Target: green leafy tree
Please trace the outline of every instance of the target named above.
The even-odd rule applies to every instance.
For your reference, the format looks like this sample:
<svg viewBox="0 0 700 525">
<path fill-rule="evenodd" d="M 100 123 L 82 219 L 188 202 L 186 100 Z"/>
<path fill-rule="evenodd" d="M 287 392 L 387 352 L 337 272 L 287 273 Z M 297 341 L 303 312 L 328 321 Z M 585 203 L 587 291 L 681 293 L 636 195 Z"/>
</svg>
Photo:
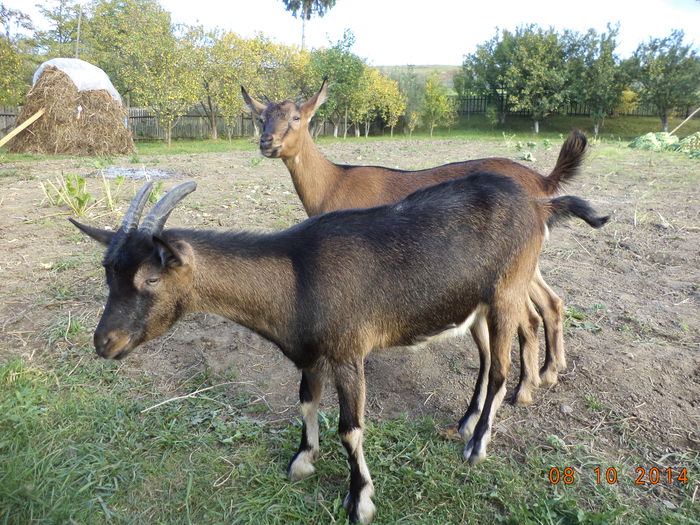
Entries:
<svg viewBox="0 0 700 525">
<path fill-rule="evenodd" d="M 137 92 L 141 93 L 145 90 L 143 83 L 153 74 L 154 62 L 164 63 L 158 54 L 165 53 L 171 57 L 175 39 L 169 13 L 163 9 L 156 0 L 96 0 L 91 7 L 88 22 L 85 27 L 85 40 L 89 60 L 103 69 L 108 75 L 118 91 L 128 102 Z M 145 102 L 136 100 L 137 105 Z"/>
<path fill-rule="evenodd" d="M 646 43 L 640 44 L 631 58 L 624 63 L 625 70 L 634 82 L 635 91 L 639 94 L 642 102 L 656 107 L 664 132 L 668 131 L 668 120 L 675 108 L 694 105 L 700 103 L 700 59 L 692 46 L 683 44 L 684 32 L 676 29 L 667 37 L 659 39 L 652 38 Z"/>
<path fill-rule="evenodd" d="M 199 73 L 199 78 L 201 82 L 202 98 L 199 103 L 207 118 L 210 129 L 210 139 L 217 140 L 218 136 L 219 99 L 222 95 L 225 88 L 223 74 L 227 67 L 229 58 L 223 46 L 219 45 L 221 36 L 220 32 L 216 30 L 212 31 L 205 30 L 201 25 L 188 28 L 186 37 L 192 47 L 194 66 Z"/>
<path fill-rule="evenodd" d="M 328 77 L 331 81 L 329 88 L 329 98 L 316 114 L 320 120 L 330 120 L 334 126 L 334 136 L 338 136 L 338 127 L 340 122 L 344 122 L 344 129 L 343 136 L 346 137 L 349 126 L 351 105 L 357 100 L 357 91 L 361 89 L 361 80 L 366 66 L 365 62 L 351 51 L 355 38 L 351 31 L 346 30 L 342 39 L 331 47 L 315 50 L 311 56 L 311 66 L 317 78 Z"/>
<path fill-rule="evenodd" d="M 499 35 L 498 33 L 490 40 L 478 46 L 473 54 L 466 55 L 461 71 L 454 77 L 454 86 L 459 96 L 464 97 L 476 94 L 488 96 L 493 101 L 497 101 L 497 106 L 491 110 L 500 125 L 504 125 L 507 114 L 513 108 L 515 101 L 511 98 L 508 83 L 508 73 L 513 66 L 515 55 L 516 36 L 505 30 Z"/>
<path fill-rule="evenodd" d="M 37 45 L 44 56 L 51 58 L 56 57 L 78 57 L 80 52 L 79 39 L 79 34 L 84 28 L 83 24 L 88 21 L 82 17 L 82 7 L 73 0 L 54 0 L 43 5 L 38 4 L 39 11 L 50 26 L 48 30 L 36 32 Z"/>
<path fill-rule="evenodd" d="M 152 112 L 165 132 L 167 145 L 171 145 L 173 128 L 179 117 L 201 100 L 203 94 L 202 89 L 201 73 L 197 68 L 198 61 L 195 49 L 187 39 L 165 38 L 162 42 L 151 41 L 150 53 L 144 57 L 138 76 L 134 77 L 133 88 L 134 97 Z"/>
<path fill-rule="evenodd" d="M 451 126 L 454 122 L 456 118 L 456 111 L 453 103 L 448 96 L 448 89 L 440 83 L 439 73 L 433 73 L 428 78 L 426 82 L 422 115 L 422 120 L 428 127 L 432 138 L 434 128 L 440 125 Z"/>
<path fill-rule="evenodd" d="M 569 32 L 565 36 L 569 50 L 569 58 L 567 62 L 571 96 L 572 100 L 587 107 L 593 122 L 594 135 L 597 136 L 606 116 L 612 113 L 620 103 L 624 86 L 622 79 L 621 70 L 614 54 L 619 27 L 609 27 L 607 33 L 598 34 L 592 28 L 583 36 Z"/>
<path fill-rule="evenodd" d="M 31 44 L 28 40 L 15 32 L 21 29 L 31 31 L 33 27 L 30 17 L 21 11 L 7 8 L 4 4 L 0 4 L 0 55 L 0 104 L 9 105 L 19 104 L 30 83 L 33 66 L 29 52 Z"/>
<path fill-rule="evenodd" d="M 371 125 L 376 119 L 380 119 L 391 127 L 393 136 L 393 128 L 397 123 L 405 108 L 405 98 L 398 88 L 398 84 L 393 80 L 382 74 L 380 70 L 366 66 L 358 87 L 354 92 L 349 111 L 350 118 L 355 127 L 355 133 L 358 137 L 362 128 L 364 128 L 364 136 L 368 136 Z"/>
<path fill-rule="evenodd" d="M 539 133 L 539 122 L 558 108 L 565 99 L 567 79 L 565 63 L 565 49 L 557 33 L 552 29 L 544 30 L 535 26 L 525 26 L 517 29 L 514 38 L 512 61 L 506 72 L 505 79 L 506 89 L 513 102 L 513 109 L 527 111 L 532 115 L 534 133 Z"/>
<path fill-rule="evenodd" d="M 407 104 L 406 97 L 400 90 L 397 82 L 381 74 L 379 81 L 377 88 L 377 94 L 379 102 L 379 115 L 390 129 L 390 134 L 393 138 L 394 129 L 398 122 L 400 117 L 404 114 Z"/>
<path fill-rule="evenodd" d="M 397 68 L 389 71 L 389 77 L 396 82 L 399 91 L 401 95 L 395 102 L 398 106 L 403 102 L 403 109 L 400 116 L 403 116 L 405 127 L 410 136 L 418 123 L 418 118 L 421 111 L 424 97 L 425 86 L 425 82 L 420 79 L 413 65 L 409 65 L 404 68 Z M 393 125 L 389 124 L 392 130 L 393 137 Z"/>
</svg>

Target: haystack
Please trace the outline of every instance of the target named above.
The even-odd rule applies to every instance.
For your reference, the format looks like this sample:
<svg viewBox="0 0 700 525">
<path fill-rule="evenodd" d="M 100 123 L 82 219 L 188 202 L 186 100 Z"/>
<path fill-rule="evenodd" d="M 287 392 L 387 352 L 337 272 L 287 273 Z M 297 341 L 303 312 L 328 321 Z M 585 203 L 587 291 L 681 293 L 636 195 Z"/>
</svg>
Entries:
<svg viewBox="0 0 700 525">
<path fill-rule="evenodd" d="M 42 64 L 35 74 L 34 85 L 27 94 L 24 106 L 17 118 L 18 126 L 41 109 L 45 109 L 44 115 L 13 139 L 7 151 L 17 153 L 58 154 L 81 156 L 93 155 L 98 156 L 129 154 L 135 151 L 132 135 L 126 126 L 128 112 L 121 103 L 121 99 L 104 72 L 97 67 L 77 59 L 55 59 Z M 94 69 L 102 73 L 97 82 Z M 74 73 L 75 65 L 80 73 Z"/>
</svg>

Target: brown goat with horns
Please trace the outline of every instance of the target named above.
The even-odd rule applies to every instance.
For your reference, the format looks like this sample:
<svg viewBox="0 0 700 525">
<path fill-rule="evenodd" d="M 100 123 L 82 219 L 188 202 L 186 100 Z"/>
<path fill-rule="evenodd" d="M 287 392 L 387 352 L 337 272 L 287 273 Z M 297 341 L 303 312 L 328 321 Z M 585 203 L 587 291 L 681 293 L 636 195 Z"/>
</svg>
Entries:
<svg viewBox="0 0 700 525">
<path fill-rule="evenodd" d="M 572 132 L 562 146 L 556 165 L 547 178 L 523 165 L 506 158 L 484 158 L 452 163 L 416 171 L 408 171 L 376 166 L 337 165 L 326 159 L 316 146 L 309 132 L 309 125 L 312 117 L 327 98 L 328 80 L 324 79 L 320 90 L 306 102 L 298 105 L 290 101 L 264 104 L 250 97 L 245 88 L 241 88 L 243 97 L 253 114 L 257 115 L 263 130 L 260 139 L 260 152 L 267 157 L 281 159 L 288 169 L 297 192 L 308 215 L 312 216 L 340 209 L 365 208 L 394 202 L 425 186 L 468 175 L 476 171 L 486 171 L 508 176 L 516 182 L 534 199 L 548 198 L 556 194 L 562 183 L 575 176 L 584 157 L 587 144 L 586 136 L 577 131 Z M 528 301 L 527 315 L 517 326 L 521 352 L 521 370 L 520 379 L 513 396 L 513 403 L 523 405 L 533 403 L 532 391 L 540 385 L 549 386 L 557 383 L 559 372 L 567 368 L 563 337 L 563 302 L 543 279 L 538 267 L 531 281 L 528 293 L 543 321 L 545 333 L 545 362 L 537 374 L 538 352 L 537 331 L 541 320 Z M 489 353 L 488 342 L 482 335 L 486 328 L 475 323 L 471 332 L 482 358 Z M 479 404 L 484 398 L 478 395 L 484 385 L 480 374 L 472 403 Z"/>
<path fill-rule="evenodd" d="M 139 220 L 152 184 L 145 185 L 135 197 L 118 232 L 102 230 L 71 221 L 86 234 L 108 246 L 103 262 L 110 294 L 93 338 L 98 355 L 111 359 L 121 359 L 139 345 L 166 332 L 185 312 L 198 311 L 217 313 L 243 325 L 275 343 L 302 372 L 300 391 L 303 420 L 301 443 L 287 470 L 291 478 L 300 479 L 312 473 L 319 448 L 317 411 L 326 375 L 336 386 L 340 406 L 339 433 L 350 463 L 350 488 L 344 503 L 352 522 L 369 523 L 374 518 L 373 485 L 362 451 L 365 394 L 364 359 L 372 349 L 417 343 L 484 319 L 491 350 L 489 362 L 480 365 L 489 369 L 486 398 L 463 454 L 473 463 L 484 459 L 494 416 L 502 400 L 510 362 L 510 346 L 518 321 L 526 311 L 527 290 L 536 266 L 547 225 L 567 216 L 577 216 L 598 228 L 608 219 L 597 217 L 586 202 L 573 196 L 535 202 L 507 177 L 481 172 L 419 190 L 397 203 L 363 210 L 345 210 L 314 217 L 281 232 L 261 234 L 172 229 L 163 230 L 166 220 L 179 201 L 196 188 L 194 181 L 177 186 L 156 204 L 139 228 Z M 475 412 L 470 405 L 463 421 Z"/>
</svg>

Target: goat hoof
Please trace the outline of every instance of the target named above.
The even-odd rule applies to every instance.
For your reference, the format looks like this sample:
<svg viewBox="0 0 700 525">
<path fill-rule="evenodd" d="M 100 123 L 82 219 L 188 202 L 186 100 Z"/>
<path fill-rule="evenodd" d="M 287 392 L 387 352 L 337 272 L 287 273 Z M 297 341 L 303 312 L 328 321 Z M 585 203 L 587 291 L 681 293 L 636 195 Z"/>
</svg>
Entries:
<svg viewBox="0 0 700 525">
<path fill-rule="evenodd" d="M 368 491 L 363 490 L 360 494 L 358 498 L 352 498 L 350 493 L 347 494 L 344 500 L 343 506 L 348 514 L 350 523 L 359 523 L 365 525 L 371 523 L 374 519 L 376 512 L 376 508 L 372 501 Z"/>
<path fill-rule="evenodd" d="M 311 475 L 315 472 L 315 468 L 313 464 L 313 460 L 314 456 L 312 452 L 307 450 L 298 453 L 292 460 L 287 470 L 288 477 L 293 481 L 301 480 Z"/>
<path fill-rule="evenodd" d="M 558 381 L 558 375 L 556 371 L 551 369 L 541 370 L 540 375 L 541 385 L 544 387 L 550 387 L 556 385 Z"/>
<path fill-rule="evenodd" d="M 523 406 L 532 405 L 533 401 L 532 393 L 528 390 L 523 389 L 519 389 L 514 395 L 511 401 L 513 405 L 519 406 Z"/>
</svg>

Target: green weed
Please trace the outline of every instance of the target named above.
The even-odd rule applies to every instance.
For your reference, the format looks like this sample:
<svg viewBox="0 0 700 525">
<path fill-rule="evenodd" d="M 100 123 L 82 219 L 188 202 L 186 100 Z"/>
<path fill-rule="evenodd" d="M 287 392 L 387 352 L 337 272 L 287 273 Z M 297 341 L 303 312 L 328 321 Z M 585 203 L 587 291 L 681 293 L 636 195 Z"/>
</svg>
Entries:
<svg viewBox="0 0 700 525">
<path fill-rule="evenodd" d="M 45 200 L 52 206 L 67 205 L 75 216 L 82 216 L 95 205 L 95 201 L 86 188 L 86 182 L 83 176 L 73 174 L 57 177 L 54 183 L 49 180 L 41 183 L 41 187 L 45 196 Z"/>
</svg>

